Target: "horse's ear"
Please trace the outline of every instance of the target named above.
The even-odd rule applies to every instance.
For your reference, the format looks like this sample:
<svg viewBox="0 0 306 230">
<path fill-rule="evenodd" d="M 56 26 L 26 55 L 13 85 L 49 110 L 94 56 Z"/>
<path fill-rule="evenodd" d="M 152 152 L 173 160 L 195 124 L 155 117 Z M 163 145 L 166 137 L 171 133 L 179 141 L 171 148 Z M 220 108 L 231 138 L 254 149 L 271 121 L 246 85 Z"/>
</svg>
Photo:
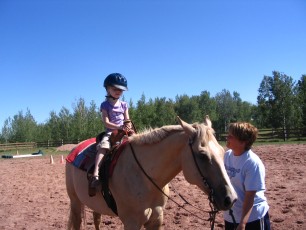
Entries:
<svg viewBox="0 0 306 230">
<path fill-rule="evenodd" d="M 195 128 L 191 125 L 187 123 L 181 119 L 179 118 L 181 117 L 177 116 L 177 119 L 184 130 L 191 138 L 193 136 L 195 132 Z"/>
<path fill-rule="evenodd" d="M 209 115 L 206 115 L 204 120 L 204 124 L 205 124 L 209 127 L 211 128 L 212 127 L 212 123 L 209 117 Z"/>
</svg>

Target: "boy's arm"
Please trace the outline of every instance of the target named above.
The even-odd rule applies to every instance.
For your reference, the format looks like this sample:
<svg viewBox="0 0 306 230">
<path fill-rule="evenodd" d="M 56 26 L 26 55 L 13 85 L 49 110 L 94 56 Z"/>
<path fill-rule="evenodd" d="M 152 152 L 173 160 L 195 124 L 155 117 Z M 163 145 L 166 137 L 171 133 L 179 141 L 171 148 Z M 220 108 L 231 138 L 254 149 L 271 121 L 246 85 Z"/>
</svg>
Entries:
<svg viewBox="0 0 306 230">
<path fill-rule="evenodd" d="M 238 226 L 237 230 L 240 229 L 245 229 L 245 226 L 248 221 L 250 215 L 253 207 L 255 194 L 256 194 L 256 191 L 246 191 L 245 193 L 245 197 L 243 202 L 242 213 L 242 214 L 239 226 Z"/>
<path fill-rule="evenodd" d="M 124 113 L 124 120 L 129 120 L 130 119 L 129 116 L 129 112 L 127 107 Z"/>
</svg>

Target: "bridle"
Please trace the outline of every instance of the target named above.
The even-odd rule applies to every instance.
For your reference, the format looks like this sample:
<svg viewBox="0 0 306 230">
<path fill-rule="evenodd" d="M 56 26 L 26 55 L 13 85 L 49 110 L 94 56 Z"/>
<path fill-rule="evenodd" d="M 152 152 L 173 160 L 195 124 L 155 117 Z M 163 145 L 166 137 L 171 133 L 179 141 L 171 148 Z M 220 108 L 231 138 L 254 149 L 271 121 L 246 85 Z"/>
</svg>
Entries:
<svg viewBox="0 0 306 230">
<path fill-rule="evenodd" d="M 205 188 L 206 187 L 208 189 L 209 193 L 208 197 L 209 199 L 209 203 L 211 210 L 209 213 L 210 217 L 209 219 L 211 228 L 211 230 L 215 229 L 214 228 L 215 221 L 216 215 L 217 214 L 219 210 L 216 207 L 215 201 L 214 198 L 214 191 L 212 187 L 209 184 L 207 180 L 202 173 L 198 164 L 196 160 L 196 154 L 193 150 L 192 145 L 194 141 L 191 139 L 189 139 L 189 144 L 193 157 L 195 164 L 200 175 L 202 179 Z M 229 213 L 233 221 L 234 225 L 236 225 L 236 221 L 234 216 L 233 214 L 233 210 L 231 209 L 230 208 Z M 236 230 L 236 227 L 235 228 Z"/>
<path fill-rule="evenodd" d="M 209 218 L 211 229 L 212 230 L 214 229 L 214 227 L 216 215 L 217 214 L 219 210 L 216 207 L 216 205 L 214 197 L 214 191 L 212 187 L 209 184 L 207 180 L 201 171 L 197 161 L 196 158 L 196 154 L 193 150 L 192 145 L 194 141 L 191 139 L 189 139 L 189 146 L 192 153 L 193 158 L 197 169 L 200 175 L 203 182 L 205 189 L 206 187 L 209 192 L 208 193 L 209 205 L 211 209 L 211 211 L 209 211 L 210 218 Z M 199 154 L 198 152 L 197 154 Z"/>
<path fill-rule="evenodd" d="M 189 139 L 189 144 L 193 157 L 196 167 L 202 179 L 205 188 L 207 188 L 209 192 L 208 196 L 209 202 L 209 204 L 211 211 L 208 211 L 210 217 L 209 218 L 211 230 L 215 229 L 214 228 L 215 221 L 216 215 L 219 211 L 216 207 L 214 197 L 214 191 L 209 184 L 207 180 L 203 175 L 198 164 L 196 160 L 196 154 L 193 150 L 192 146 L 193 142 L 193 140 Z M 136 162 L 141 170 L 144 174 L 149 180 L 161 193 L 180 207 L 191 214 L 202 220 L 205 220 L 186 209 L 181 205 L 166 194 L 155 182 L 146 172 L 141 165 L 137 158 L 133 147 L 131 143 L 129 143 L 132 153 Z M 188 202 L 180 195 L 181 198 L 188 204 L 192 206 L 189 202 Z"/>
</svg>

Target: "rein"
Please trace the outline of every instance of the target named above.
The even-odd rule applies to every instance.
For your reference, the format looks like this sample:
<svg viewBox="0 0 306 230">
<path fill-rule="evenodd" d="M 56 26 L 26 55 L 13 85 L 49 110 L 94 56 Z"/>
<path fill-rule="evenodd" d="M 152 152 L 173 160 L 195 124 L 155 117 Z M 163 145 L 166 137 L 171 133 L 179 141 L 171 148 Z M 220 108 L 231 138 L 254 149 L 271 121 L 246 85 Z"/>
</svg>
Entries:
<svg viewBox="0 0 306 230">
<path fill-rule="evenodd" d="M 137 164 L 141 170 L 144 174 L 155 187 L 165 196 L 181 208 L 192 215 L 204 221 L 206 221 L 206 219 L 204 219 L 193 213 L 185 208 L 180 204 L 172 198 L 165 193 L 155 182 L 146 172 L 140 163 L 136 156 L 133 146 L 129 143 L 133 156 Z M 199 167 L 195 159 L 195 155 L 193 149 L 191 148 L 192 154 L 193 154 L 196 165 L 201 176 L 203 180 L 204 184 L 204 186 L 209 188 L 210 191 L 209 196 L 209 204 L 211 209 L 212 210 L 208 212 L 210 216 L 208 220 L 210 221 L 211 230 L 215 229 L 214 228 L 214 226 L 216 214 L 219 211 L 215 209 L 213 203 L 214 199 L 213 198 L 213 189 L 208 185 L 207 181 L 204 177 L 199 169 Z M 186 203 L 195 208 L 197 208 L 192 205 L 184 198 L 179 194 L 179 195 Z M 190 148 L 192 144 L 193 143 L 189 142 Z"/>
</svg>

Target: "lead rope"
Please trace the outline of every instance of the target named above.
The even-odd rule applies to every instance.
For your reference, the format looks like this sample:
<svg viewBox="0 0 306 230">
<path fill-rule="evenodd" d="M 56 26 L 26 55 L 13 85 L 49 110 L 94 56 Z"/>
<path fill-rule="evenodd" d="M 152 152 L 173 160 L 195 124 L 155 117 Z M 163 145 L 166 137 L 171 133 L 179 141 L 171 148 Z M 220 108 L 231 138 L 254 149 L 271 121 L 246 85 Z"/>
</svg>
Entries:
<svg viewBox="0 0 306 230">
<path fill-rule="evenodd" d="M 234 224 L 234 230 L 238 229 L 237 228 L 236 224 L 237 225 L 233 212 L 232 208 L 231 210 L 230 208 L 229 213 L 230 215 Z"/>
</svg>

